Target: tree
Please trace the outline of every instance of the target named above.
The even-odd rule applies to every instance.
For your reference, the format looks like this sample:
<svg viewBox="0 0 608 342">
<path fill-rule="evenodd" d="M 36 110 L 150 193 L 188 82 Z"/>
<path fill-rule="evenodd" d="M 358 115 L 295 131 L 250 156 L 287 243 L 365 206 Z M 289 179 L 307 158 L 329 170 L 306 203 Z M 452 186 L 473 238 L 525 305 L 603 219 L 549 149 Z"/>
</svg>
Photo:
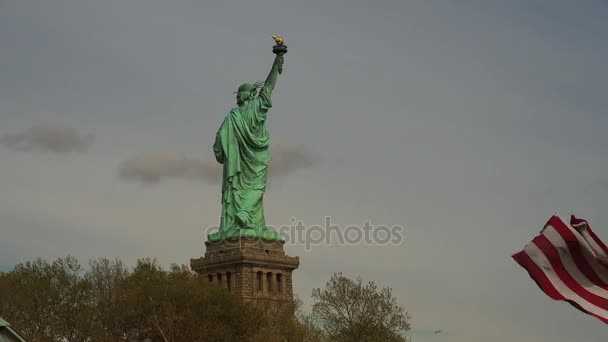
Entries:
<svg viewBox="0 0 608 342">
<path fill-rule="evenodd" d="M 298 320 L 296 316 L 300 310 L 303 302 L 296 296 L 293 303 L 289 303 L 277 301 L 257 302 L 255 308 L 258 313 L 258 323 L 260 327 L 257 333 L 250 342 L 275 342 L 298 341 L 302 341 L 305 334 L 303 325 Z"/>
<path fill-rule="evenodd" d="M 90 262 L 86 273 L 74 257 L 69 256 L 50 262 L 40 259 L 19 264 L 7 273 L 0 273 L 0 316 L 6 319 L 29 342 L 153 342 L 210 341 L 280 342 L 289 341 L 318 342 L 338 342 L 405 341 L 401 333 L 409 329 L 409 315 L 398 305 L 389 288 L 378 289 L 373 282 L 364 285 L 360 278 L 352 280 L 335 273 L 324 288 L 313 290 L 313 313 L 306 315 L 301 312 L 302 301 L 295 297 L 295 305 L 269 302 L 265 305 L 245 303 L 225 289 L 210 286 L 207 279 L 201 278 L 186 266 L 173 265 L 167 270 L 160 266 L 154 258 L 139 259 L 133 269 L 127 268 L 120 260 L 98 259 Z"/>
<path fill-rule="evenodd" d="M 8 320 L 28 341 L 37 342 L 58 342 L 63 341 L 86 342 L 91 334 L 91 319 L 93 308 L 90 298 L 91 287 L 89 282 L 81 277 L 82 269 L 77 260 L 71 256 L 55 260 L 52 264 L 42 259 L 37 259 L 31 262 L 16 265 L 10 272 L 0 274 L 0 316 Z"/>
<path fill-rule="evenodd" d="M 132 271 L 127 269 L 120 260 L 99 259 L 90 262 L 90 270 L 85 273 L 75 258 L 69 256 L 50 263 L 41 259 L 16 265 L 10 272 L 0 274 L 0 316 L 8 320 L 16 330 L 21 332 L 25 339 L 32 342 L 99 342 L 144 341 L 148 342 L 215 341 L 253 341 L 260 331 L 267 328 L 268 321 L 261 318 L 262 312 L 251 305 L 244 303 L 224 289 L 209 286 L 207 281 L 197 276 L 186 266 L 172 265 L 169 271 L 164 269 L 153 259 L 140 259 Z"/>
<path fill-rule="evenodd" d="M 378 289 L 374 282 L 370 282 L 365 285 L 360 277 L 353 280 L 346 277 L 339 272 L 332 276 L 323 289 L 317 288 L 312 291 L 313 305 L 312 316 L 308 318 L 308 324 L 320 327 L 331 341 L 340 342 L 405 341 L 404 332 L 410 329 L 410 315 L 399 305 L 390 288 Z"/>
<path fill-rule="evenodd" d="M 303 332 L 303 342 L 328 342 L 331 341 L 326 332 L 315 320 L 312 314 L 304 314 L 299 317 L 299 321 Z"/>
<path fill-rule="evenodd" d="M 127 334 L 131 340 L 144 341 L 143 340 L 169 342 L 194 341 L 248 341 L 261 328 L 258 324 L 258 314 L 252 306 L 241 302 L 234 296 L 224 289 L 209 286 L 207 281 L 192 273 L 187 266 L 172 265 L 170 272 L 165 271 L 152 259 L 141 259 L 123 284 L 126 300 L 120 314 L 124 323 L 128 327 Z"/>
<path fill-rule="evenodd" d="M 85 278 L 91 285 L 91 299 L 95 309 L 92 318 L 94 322 L 95 330 L 93 334 L 98 342 L 113 341 L 121 341 L 125 336 L 125 332 L 126 328 L 123 321 L 120 317 L 121 310 L 126 299 L 125 294 L 121 285 L 129 275 L 129 271 L 122 261 L 118 260 L 110 260 L 106 258 L 101 258 L 89 261 L 89 271 L 85 274 Z"/>
</svg>

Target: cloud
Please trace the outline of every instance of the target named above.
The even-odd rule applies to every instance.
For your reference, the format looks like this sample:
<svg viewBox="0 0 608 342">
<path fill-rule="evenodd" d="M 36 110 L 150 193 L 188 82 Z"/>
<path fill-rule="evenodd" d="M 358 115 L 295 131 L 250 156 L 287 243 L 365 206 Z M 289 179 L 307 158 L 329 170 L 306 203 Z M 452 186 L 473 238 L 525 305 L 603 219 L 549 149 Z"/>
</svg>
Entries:
<svg viewBox="0 0 608 342">
<path fill-rule="evenodd" d="M 204 161 L 188 158 L 181 153 L 151 152 L 138 155 L 123 161 L 119 167 L 119 176 L 123 181 L 139 182 L 143 184 L 156 184 L 165 179 L 198 180 L 213 184 L 221 182 L 222 165 L 214 161 Z M 289 146 L 282 144 L 271 145 L 271 163 L 269 167 L 269 176 L 270 180 L 284 178 L 298 170 L 314 166 L 319 162 L 319 158 L 302 146 Z"/>
<path fill-rule="evenodd" d="M 75 128 L 59 124 L 48 124 L 42 124 L 34 125 L 29 128 L 17 133 L 7 133 L 0 138 L 0 143 L 6 147 L 11 148 L 18 151 L 31 152 L 37 151 L 42 152 L 48 152 L 60 154 L 66 154 L 74 152 L 83 152 L 89 148 L 93 141 L 93 135 L 83 135 Z"/>
<path fill-rule="evenodd" d="M 221 168 L 219 164 L 210 162 L 205 162 L 186 158 L 182 153 L 151 152 L 138 155 L 131 158 L 123 162 L 119 168 L 119 174 L 120 178 L 126 181 L 138 181 L 144 184 L 154 184 L 159 183 L 162 179 L 171 178 L 197 180 L 203 180 L 213 184 L 221 178 Z"/>
<path fill-rule="evenodd" d="M 313 167 L 320 164 L 320 157 L 304 146 L 299 145 L 297 146 L 288 145 L 283 143 L 276 143 L 270 147 L 271 153 L 271 161 L 269 167 L 269 177 L 274 178 L 283 178 L 299 170 Z"/>
</svg>

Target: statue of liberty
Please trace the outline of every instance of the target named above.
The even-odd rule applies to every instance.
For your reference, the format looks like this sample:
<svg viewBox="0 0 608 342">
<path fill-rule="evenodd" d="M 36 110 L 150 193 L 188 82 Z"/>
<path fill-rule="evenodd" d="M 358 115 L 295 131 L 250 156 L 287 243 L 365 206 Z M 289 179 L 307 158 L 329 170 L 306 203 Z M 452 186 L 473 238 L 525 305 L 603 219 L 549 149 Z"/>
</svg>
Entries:
<svg viewBox="0 0 608 342">
<path fill-rule="evenodd" d="M 217 132 L 213 149 L 217 161 L 223 165 L 222 192 L 221 201 L 222 207 L 219 231 L 208 236 L 208 242 L 215 242 L 226 239 L 242 237 L 258 237 L 270 240 L 281 240 L 280 234 L 267 228 L 265 222 L 263 206 L 263 198 L 267 185 L 267 172 L 270 159 L 269 147 L 270 143 L 270 135 L 265 125 L 267 113 L 272 106 L 271 97 L 278 75 L 282 73 L 282 67 L 287 49 L 282 37 L 272 36 L 277 44 L 272 48 L 276 56 L 265 82 L 247 83 L 240 85 L 236 94 L 237 106 L 228 113 Z"/>
</svg>

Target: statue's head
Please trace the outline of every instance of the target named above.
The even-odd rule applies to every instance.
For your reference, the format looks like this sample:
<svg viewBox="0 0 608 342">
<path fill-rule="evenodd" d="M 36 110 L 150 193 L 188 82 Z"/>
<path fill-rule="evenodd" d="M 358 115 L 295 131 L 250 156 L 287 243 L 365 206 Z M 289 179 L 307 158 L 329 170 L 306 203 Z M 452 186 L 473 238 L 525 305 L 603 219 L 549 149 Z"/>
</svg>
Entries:
<svg viewBox="0 0 608 342">
<path fill-rule="evenodd" d="M 237 90 L 236 95 L 237 105 L 240 106 L 244 103 L 251 100 L 255 97 L 257 93 L 257 89 L 260 88 L 264 84 L 261 82 L 257 82 L 253 84 L 247 83 L 242 84 Z"/>
</svg>

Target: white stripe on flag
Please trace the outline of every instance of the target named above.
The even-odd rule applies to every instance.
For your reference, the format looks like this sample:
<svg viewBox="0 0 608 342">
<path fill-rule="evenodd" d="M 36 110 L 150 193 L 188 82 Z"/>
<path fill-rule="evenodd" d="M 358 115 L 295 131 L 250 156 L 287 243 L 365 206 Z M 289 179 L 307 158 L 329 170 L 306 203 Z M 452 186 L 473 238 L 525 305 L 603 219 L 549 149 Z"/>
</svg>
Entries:
<svg viewBox="0 0 608 342">
<path fill-rule="evenodd" d="M 594 273 L 606 284 L 608 284 L 608 269 L 602 265 L 599 258 L 593 245 L 597 246 L 598 249 L 603 253 L 601 249 L 589 235 L 585 228 L 586 235 L 590 238 L 589 239 L 585 238 L 578 229 L 576 229 L 562 221 L 562 222 L 568 229 L 576 238 L 579 245 L 583 251 L 583 255 L 588 264 L 592 267 Z M 594 243 L 592 245 L 590 241 Z"/>
<path fill-rule="evenodd" d="M 580 234 L 583 238 L 590 246 L 597 259 L 601 261 L 605 264 L 608 264 L 608 255 L 597 243 L 590 234 L 589 231 L 590 227 L 584 221 L 573 226 Z M 603 264 L 602 267 L 606 267 Z"/>
<path fill-rule="evenodd" d="M 576 303 L 589 312 L 602 317 L 608 320 L 608 311 L 600 308 L 589 302 L 581 297 L 567 286 L 564 283 L 557 275 L 550 262 L 540 249 L 534 244 L 529 244 L 525 249 L 526 254 L 530 256 L 536 265 L 538 265 L 558 292 L 563 295 L 566 299 L 571 300 Z"/>
<path fill-rule="evenodd" d="M 559 251 L 561 263 L 569 274 L 573 277 L 576 282 L 582 286 L 588 291 L 598 296 L 608 298 L 608 291 L 603 288 L 586 277 L 579 268 L 574 261 L 571 252 L 568 248 L 565 241 L 553 227 L 546 229 L 543 233 L 548 239 Z"/>
<path fill-rule="evenodd" d="M 526 246 L 522 252 L 514 254 L 513 258 L 524 268 L 547 295 L 556 300 L 564 300 L 586 313 L 594 316 L 608 324 L 608 267 L 606 267 L 608 259 L 607 249 L 603 242 L 592 232 L 586 221 L 573 218 L 576 229 L 566 223 L 557 216 L 552 216 L 539 234 Z"/>
</svg>

